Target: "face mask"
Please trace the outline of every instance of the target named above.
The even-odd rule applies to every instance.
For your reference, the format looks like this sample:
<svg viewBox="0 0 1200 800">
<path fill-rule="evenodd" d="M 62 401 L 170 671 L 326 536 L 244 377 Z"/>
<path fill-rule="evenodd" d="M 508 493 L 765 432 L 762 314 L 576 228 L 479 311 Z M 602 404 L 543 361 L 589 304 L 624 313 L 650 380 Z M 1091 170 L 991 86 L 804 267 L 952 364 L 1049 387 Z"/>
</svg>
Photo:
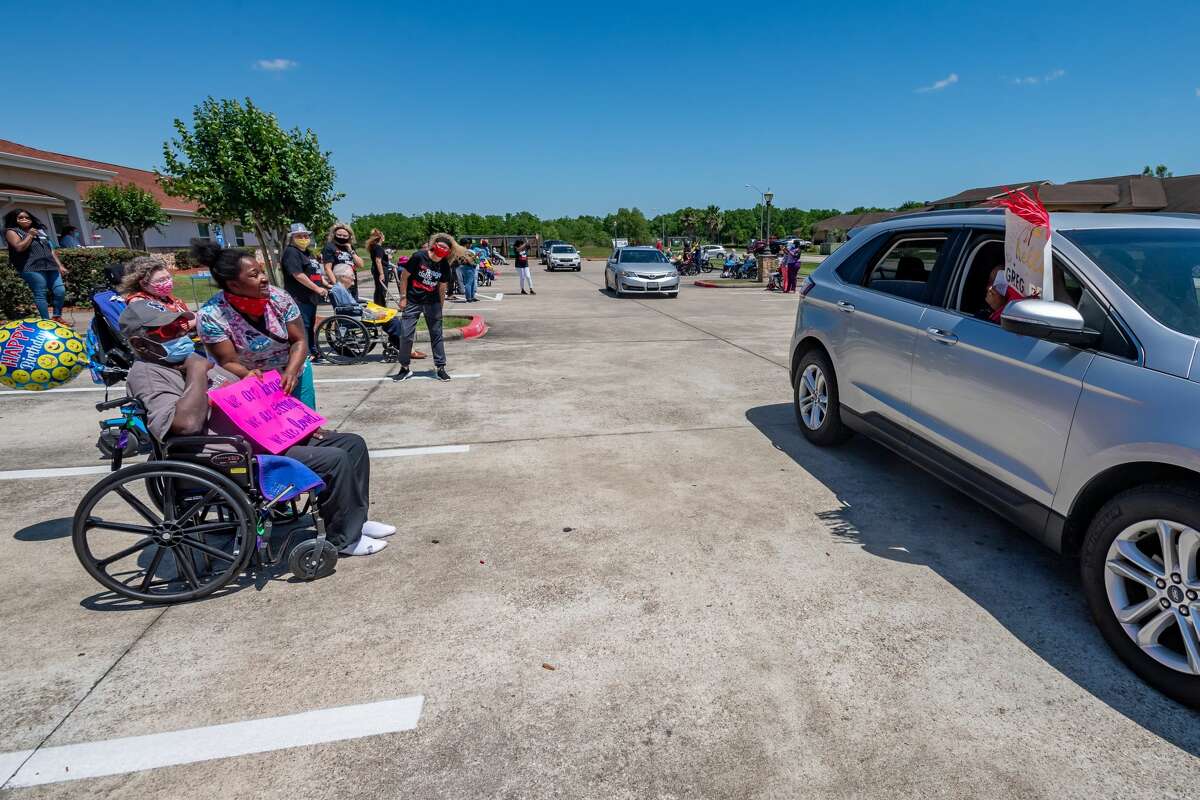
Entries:
<svg viewBox="0 0 1200 800">
<path fill-rule="evenodd" d="M 166 297 L 171 294 L 173 287 L 173 281 L 169 278 L 164 279 L 152 282 L 146 284 L 145 288 L 151 293 L 161 297 Z"/>
<path fill-rule="evenodd" d="M 336 242 L 341 245 L 345 245 L 349 243 L 349 238 L 335 237 Z"/>
<path fill-rule="evenodd" d="M 296 245 L 301 249 L 307 248 L 311 240 L 309 237 L 296 237 L 294 240 Z"/>
<path fill-rule="evenodd" d="M 165 351 L 164 360 L 168 363 L 176 364 L 181 363 L 194 353 L 194 343 L 189 337 L 185 336 L 166 342 L 161 343 Z"/>
</svg>

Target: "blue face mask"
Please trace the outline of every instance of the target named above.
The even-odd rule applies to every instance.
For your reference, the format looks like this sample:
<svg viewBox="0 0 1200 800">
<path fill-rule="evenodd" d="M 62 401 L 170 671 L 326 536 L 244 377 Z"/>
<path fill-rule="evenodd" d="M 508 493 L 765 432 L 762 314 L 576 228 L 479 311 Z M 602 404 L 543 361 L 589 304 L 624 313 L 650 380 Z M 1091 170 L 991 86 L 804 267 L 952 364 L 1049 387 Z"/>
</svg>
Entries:
<svg viewBox="0 0 1200 800">
<path fill-rule="evenodd" d="M 171 341 L 161 343 L 165 351 L 164 361 L 175 364 L 181 363 L 194 353 L 194 344 L 190 337 L 184 336 Z"/>
</svg>

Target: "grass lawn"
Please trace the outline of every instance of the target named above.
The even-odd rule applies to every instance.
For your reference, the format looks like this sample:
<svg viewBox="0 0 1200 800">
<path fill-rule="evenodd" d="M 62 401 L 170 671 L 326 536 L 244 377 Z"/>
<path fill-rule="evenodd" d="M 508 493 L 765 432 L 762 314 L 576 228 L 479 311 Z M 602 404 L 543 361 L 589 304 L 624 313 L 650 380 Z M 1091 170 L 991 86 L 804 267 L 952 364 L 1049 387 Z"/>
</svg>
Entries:
<svg viewBox="0 0 1200 800">
<path fill-rule="evenodd" d="M 586 245 L 579 248 L 580 253 L 584 258 L 606 260 L 613 250 L 609 247 L 590 245 Z"/>
</svg>

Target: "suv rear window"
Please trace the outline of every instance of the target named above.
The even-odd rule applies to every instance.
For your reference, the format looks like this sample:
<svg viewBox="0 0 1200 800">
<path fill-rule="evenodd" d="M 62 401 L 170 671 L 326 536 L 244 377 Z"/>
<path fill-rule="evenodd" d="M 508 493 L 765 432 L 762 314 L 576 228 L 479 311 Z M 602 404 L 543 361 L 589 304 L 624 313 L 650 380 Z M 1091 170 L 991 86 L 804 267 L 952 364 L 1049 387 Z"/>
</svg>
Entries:
<svg viewBox="0 0 1200 800">
<path fill-rule="evenodd" d="M 885 250 L 870 271 L 865 282 L 867 288 L 919 302 L 926 302 L 927 288 L 934 268 L 948 240 L 945 236 L 902 236 L 896 238 Z"/>
<path fill-rule="evenodd" d="M 1134 228 L 1121 229 L 1066 230 L 1061 232 L 1114 280 L 1139 306 L 1160 323 L 1187 335 L 1200 336 L 1200 228 Z"/>
</svg>

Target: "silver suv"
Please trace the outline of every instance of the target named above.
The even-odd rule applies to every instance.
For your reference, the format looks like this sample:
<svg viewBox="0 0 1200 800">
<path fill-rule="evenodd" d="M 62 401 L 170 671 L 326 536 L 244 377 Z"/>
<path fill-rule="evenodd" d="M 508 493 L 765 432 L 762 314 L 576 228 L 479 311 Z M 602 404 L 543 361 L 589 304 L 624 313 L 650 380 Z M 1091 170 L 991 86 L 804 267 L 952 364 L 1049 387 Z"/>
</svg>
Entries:
<svg viewBox="0 0 1200 800">
<path fill-rule="evenodd" d="M 999 210 L 961 210 L 909 215 L 864 228 L 817 269 L 804 284 L 790 349 L 796 418 L 806 439 L 817 445 L 835 445 L 855 430 L 871 437 L 1006 517 L 1051 547 L 1079 559 L 1084 592 L 1096 623 L 1111 646 L 1132 669 L 1168 696 L 1200 708 L 1200 424 L 1200 217 L 1191 215 L 1053 214 L 1053 299 L 1003 302 L 991 288 L 995 267 L 1003 262 L 1004 216 Z"/>
</svg>

